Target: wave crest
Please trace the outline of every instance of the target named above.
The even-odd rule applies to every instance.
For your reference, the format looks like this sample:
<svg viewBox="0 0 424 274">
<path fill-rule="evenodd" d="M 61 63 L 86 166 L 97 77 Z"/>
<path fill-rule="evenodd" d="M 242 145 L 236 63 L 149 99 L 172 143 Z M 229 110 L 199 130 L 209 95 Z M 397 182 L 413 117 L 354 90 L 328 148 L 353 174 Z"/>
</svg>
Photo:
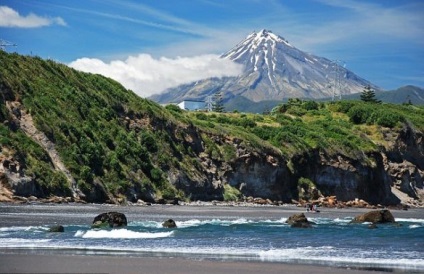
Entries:
<svg viewBox="0 0 424 274">
<path fill-rule="evenodd" d="M 89 238 L 102 238 L 125 239 L 134 239 L 139 238 L 143 239 L 162 238 L 169 237 L 173 235 L 173 231 L 167 232 L 141 232 L 133 231 L 126 229 L 115 229 L 111 230 L 93 230 L 83 231 L 79 230 L 75 233 L 74 237 Z"/>
</svg>

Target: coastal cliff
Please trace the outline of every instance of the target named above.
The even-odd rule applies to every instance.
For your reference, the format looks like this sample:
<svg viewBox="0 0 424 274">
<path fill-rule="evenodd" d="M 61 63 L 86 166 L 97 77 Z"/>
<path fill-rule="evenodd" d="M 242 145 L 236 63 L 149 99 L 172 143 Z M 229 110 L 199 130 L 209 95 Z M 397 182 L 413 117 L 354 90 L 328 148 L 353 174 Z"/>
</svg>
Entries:
<svg viewBox="0 0 424 274">
<path fill-rule="evenodd" d="M 140 98 L 114 81 L 101 76 L 79 72 L 49 60 L 0 52 L 0 146 L 0 201 L 41 201 L 113 203 L 137 202 L 172 203 L 179 201 L 251 201 L 259 203 L 304 203 L 334 197 L 338 202 L 363 201 L 369 205 L 397 205 L 422 206 L 424 199 L 424 182 L 423 108 L 411 106 L 378 105 L 378 112 L 372 112 L 374 108 L 360 102 L 312 103 L 299 100 L 285 104 L 269 115 L 230 113 L 185 112 L 174 106 L 162 107 L 148 100 Z M 368 120 L 362 123 L 352 118 L 358 108 L 369 112 Z M 395 109 L 396 116 L 387 115 Z"/>
</svg>

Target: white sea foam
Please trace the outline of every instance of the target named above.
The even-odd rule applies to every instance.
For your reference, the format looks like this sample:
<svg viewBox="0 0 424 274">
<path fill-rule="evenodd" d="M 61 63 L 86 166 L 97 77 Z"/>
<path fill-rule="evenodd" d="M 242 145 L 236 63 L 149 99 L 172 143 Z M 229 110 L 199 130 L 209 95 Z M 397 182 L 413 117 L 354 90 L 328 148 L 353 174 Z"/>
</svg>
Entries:
<svg viewBox="0 0 424 274">
<path fill-rule="evenodd" d="M 13 226 L 11 227 L 2 227 L 0 228 L 0 232 L 10 232 L 27 231 L 35 231 L 40 230 L 45 231 L 49 229 L 47 227 L 37 226 Z"/>
<path fill-rule="evenodd" d="M 112 230 L 96 230 L 80 231 L 80 230 L 75 233 L 74 237 L 91 238 L 103 238 L 126 239 L 131 239 L 142 238 L 146 239 L 159 238 L 169 237 L 173 235 L 173 231 L 167 232 L 157 232 L 153 233 L 149 232 L 141 232 L 133 231 L 126 229 L 114 229 Z"/>
<path fill-rule="evenodd" d="M 353 265 L 368 265 L 384 267 L 394 267 L 408 269 L 424 269 L 424 259 L 406 259 L 401 257 L 395 258 L 383 258 L 379 257 L 379 254 L 373 254 L 371 252 L 365 256 L 364 252 L 361 252 L 361 256 L 355 256 L 355 253 L 343 250 L 340 250 L 330 246 L 325 247 L 308 247 L 300 248 L 276 249 L 264 251 L 260 251 L 258 254 L 262 261 L 288 262 L 297 261 L 301 261 L 307 263 L 327 264 L 344 265 L 352 264 Z"/>
<path fill-rule="evenodd" d="M 275 220 L 251 220 L 244 218 L 232 219 L 234 220 L 210 219 L 206 220 L 194 219 L 182 221 L 176 221 L 177 227 L 180 228 L 197 227 L 205 225 L 230 226 L 232 225 L 255 224 L 262 224 L 286 226 L 286 222 L 288 218 L 283 218 Z M 348 217 L 346 218 L 338 218 L 334 219 L 326 218 L 309 218 L 309 220 L 318 224 L 335 224 L 344 225 L 349 223 L 353 219 Z M 144 221 L 142 222 L 134 222 L 130 223 L 130 226 L 140 226 L 148 228 L 162 228 L 162 222 L 152 221 Z"/>
<path fill-rule="evenodd" d="M 177 227 L 181 228 L 194 227 L 205 225 L 210 225 L 225 226 L 238 225 L 243 224 L 254 223 L 254 221 L 245 219 L 246 218 L 238 218 L 240 219 L 230 220 L 213 219 L 207 220 L 203 220 L 195 219 L 184 221 L 176 221 Z"/>
<path fill-rule="evenodd" d="M 141 222 L 132 222 L 128 224 L 129 227 L 134 226 L 139 226 L 149 228 L 161 228 L 162 226 L 162 222 L 152 221 L 143 221 Z"/>
<path fill-rule="evenodd" d="M 36 243 L 41 243 L 48 242 L 51 240 L 49 239 L 33 239 L 15 238 L 5 238 L 7 239 L 2 239 L 2 242 L 15 243 L 25 243 L 29 242 Z"/>
<path fill-rule="evenodd" d="M 352 218 L 350 217 L 347 217 L 343 218 L 338 218 L 334 219 L 334 222 L 342 224 L 347 224 L 351 222 L 352 220 Z"/>
<path fill-rule="evenodd" d="M 389 267 L 404 269 L 424 270 L 424 259 L 419 259 L 403 258 L 401 254 L 388 258 L 382 258 L 380 252 L 359 250 L 358 252 L 347 249 L 340 249 L 333 246 L 329 246 L 313 247 L 307 247 L 276 249 L 265 250 L 246 248 L 224 247 L 168 247 L 118 248 L 112 248 L 108 247 L 107 250 L 111 251 L 115 250 L 121 252 L 146 252 L 150 254 L 168 254 L 171 256 L 199 256 L 226 259 L 232 259 L 249 258 L 249 260 L 253 260 L 273 262 L 297 262 L 327 265 L 338 265 L 342 266 L 351 265 L 356 265 L 380 267 L 384 268 Z M 93 250 L 102 251 L 102 248 L 94 247 Z"/>
<path fill-rule="evenodd" d="M 410 218 L 395 218 L 395 221 L 400 222 L 406 222 L 419 223 L 424 224 L 424 219 Z"/>
<path fill-rule="evenodd" d="M 14 238 L 2 238 L 0 242 L 0 248 L 22 248 L 20 247 L 29 248 L 37 248 L 46 243 L 48 243 L 52 240 L 48 239 L 34 239 Z"/>
</svg>

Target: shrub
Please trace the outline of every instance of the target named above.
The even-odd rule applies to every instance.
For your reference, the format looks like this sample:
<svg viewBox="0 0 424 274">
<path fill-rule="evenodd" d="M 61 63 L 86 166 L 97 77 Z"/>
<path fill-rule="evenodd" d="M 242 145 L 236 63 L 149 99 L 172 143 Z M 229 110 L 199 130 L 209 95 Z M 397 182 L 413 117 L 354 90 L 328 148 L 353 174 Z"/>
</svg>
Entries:
<svg viewBox="0 0 424 274">
<path fill-rule="evenodd" d="M 150 173 L 152 180 L 156 182 L 160 181 L 160 180 L 162 177 L 162 172 L 161 170 L 157 168 L 152 168 L 154 169 L 151 169 Z"/>
<path fill-rule="evenodd" d="M 177 193 L 176 189 L 170 186 L 168 186 L 161 190 L 162 198 L 167 200 L 171 200 L 177 198 Z"/>
<path fill-rule="evenodd" d="M 168 104 L 170 105 L 166 105 L 165 107 L 167 110 L 179 113 L 182 113 L 182 109 L 178 106 L 173 104 Z"/>
<path fill-rule="evenodd" d="M 346 114 L 348 115 L 351 122 L 355 124 L 362 124 L 367 122 L 373 112 L 373 108 L 371 106 L 362 104 L 361 105 L 357 105 L 349 109 L 348 113 Z"/>
<path fill-rule="evenodd" d="M 333 102 L 329 104 L 329 108 L 330 110 L 344 113 L 348 113 L 349 110 L 354 106 L 358 104 L 357 102 L 353 101 L 340 101 L 333 103 Z"/>
<path fill-rule="evenodd" d="M 303 108 L 299 106 L 293 106 L 289 108 L 286 112 L 286 113 L 291 114 L 297 116 L 301 116 L 305 115 L 307 111 Z"/>
<path fill-rule="evenodd" d="M 371 115 L 370 120 L 371 121 L 376 124 L 385 127 L 394 128 L 399 122 L 403 122 L 405 120 L 404 117 L 396 113 L 390 111 L 386 109 L 383 109 L 376 111 Z"/>
<path fill-rule="evenodd" d="M 155 138 L 153 134 L 147 131 L 146 131 L 141 134 L 141 145 L 143 145 L 149 152 L 153 153 L 157 152 L 158 148 L 158 146 Z"/>
<path fill-rule="evenodd" d="M 303 106 L 303 108 L 309 111 L 310 110 L 318 110 L 319 106 L 319 104 L 317 102 L 313 101 L 305 101 L 302 106 Z"/>
<path fill-rule="evenodd" d="M 243 119 L 238 120 L 236 124 L 239 126 L 243 127 L 244 128 L 254 128 L 256 126 L 256 122 L 250 119 L 245 117 L 246 118 L 241 118 Z"/>
<path fill-rule="evenodd" d="M 242 195 L 240 191 L 236 188 L 231 186 L 232 185 L 226 184 L 224 186 L 224 192 L 223 197 L 224 201 L 228 202 L 229 201 L 238 201 L 241 197 Z"/>
<path fill-rule="evenodd" d="M 216 119 L 217 122 L 223 124 L 232 124 L 232 122 L 230 118 L 224 115 L 219 115 Z"/>
<path fill-rule="evenodd" d="M 196 118 L 200 120 L 207 120 L 208 118 L 206 114 L 202 112 L 198 113 L 196 113 Z"/>
</svg>

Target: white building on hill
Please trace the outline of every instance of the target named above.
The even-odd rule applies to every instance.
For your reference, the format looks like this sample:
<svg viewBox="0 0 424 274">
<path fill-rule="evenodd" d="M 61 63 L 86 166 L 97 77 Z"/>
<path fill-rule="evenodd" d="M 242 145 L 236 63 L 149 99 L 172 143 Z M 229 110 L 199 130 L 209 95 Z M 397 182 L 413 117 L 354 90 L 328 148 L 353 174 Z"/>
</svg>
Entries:
<svg viewBox="0 0 424 274">
<path fill-rule="evenodd" d="M 206 106 L 204 101 L 197 101 L 185 100 L 178 104 L 178 106 L 182 109 L 191 111 L 204 110 Z"/>
</svg>

